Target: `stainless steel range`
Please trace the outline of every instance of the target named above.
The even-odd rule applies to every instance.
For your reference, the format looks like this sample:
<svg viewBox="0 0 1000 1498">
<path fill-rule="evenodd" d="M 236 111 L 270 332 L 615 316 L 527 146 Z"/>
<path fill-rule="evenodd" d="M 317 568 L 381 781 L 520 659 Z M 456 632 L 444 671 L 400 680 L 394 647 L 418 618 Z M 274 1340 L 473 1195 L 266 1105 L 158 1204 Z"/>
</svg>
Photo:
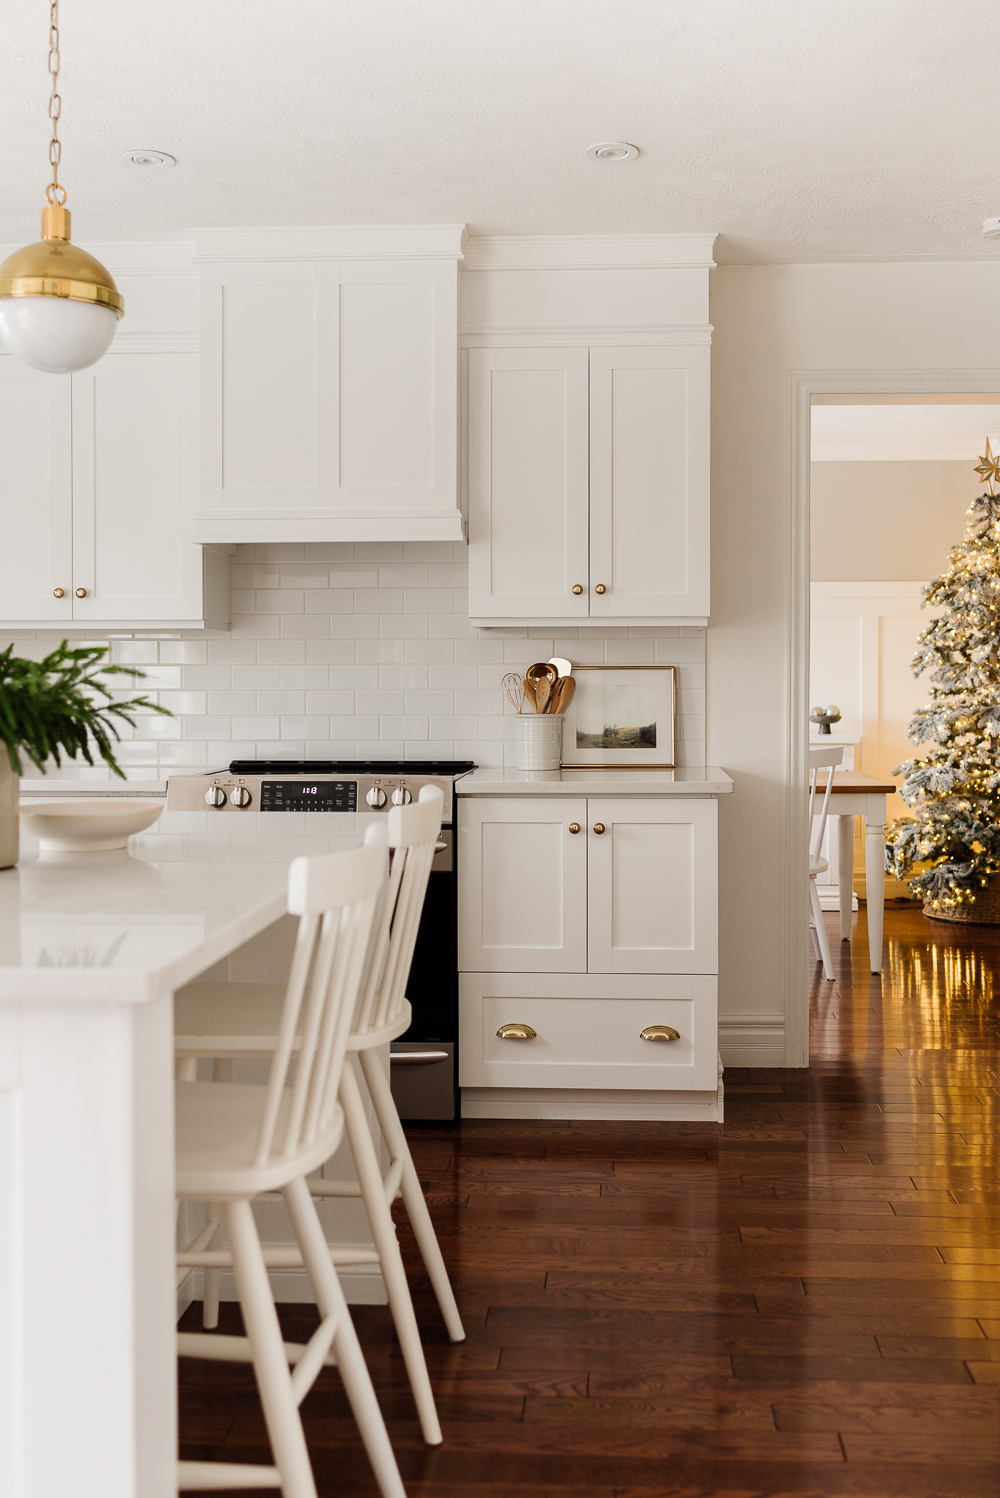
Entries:
<svg viewBox="0 0 1000 1498">
<path fill-rule="evenodd" d="M 392 1089 L 402 1118 L 449 1119 L 455 1116 L 458 1030 L 457 930 L 457 876 L 454 831 L 454 779 L 476 768 L 472 761 L 341 761 L 233 760 L 227 770 L 168 779 L 167 811 L 210 811 L 213 815 L 238 816 L 242 814 L 377 815 L 417 799 L 423 785 L 438 785 L 444 794 L 442 848 L 435 857 L 406 992 L 413 1009 L 412 1028 L 391 1047 Z"/>
</svg>

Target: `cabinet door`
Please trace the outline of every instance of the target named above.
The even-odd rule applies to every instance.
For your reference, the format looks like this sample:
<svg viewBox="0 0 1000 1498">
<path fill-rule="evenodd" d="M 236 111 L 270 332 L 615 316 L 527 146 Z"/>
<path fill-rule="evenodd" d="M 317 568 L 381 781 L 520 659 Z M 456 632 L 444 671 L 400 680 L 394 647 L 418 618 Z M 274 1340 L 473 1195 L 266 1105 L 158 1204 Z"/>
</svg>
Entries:
<svg viewBox="0 0 1000 1498">
<path fill-rule="evenodd" d="M 205 266 L 202 277 L 202 503 L 196 529 L 212 540 L 463 539 L 457 467 L 458 418 L 457 261 L 285 262 Z M 228 516 L 246 518 L 236 530 L 219 525 Z"/>
<path fill-rule="evenodd" d="M 588 853 L 589 971 L 596 973 L 717 973 L 717 803 L 709 800 L 675 801 L 667 798 L 644 800 L 588 800 Z"/>
<path fill-rule="evenodd" d="M 68 625 L 72 613 L 71 377 L 40 374 L 11 355 L 0 358 L 0 536 L 0 619 L 14 623 Z M 56 588 L 63 589 L 63 598 L 53 596 Z"/>
<path fill-rule="evenodd" d="M 590 351 L 590 614 L 595 618 L 709 615 L 709 443 L 710 347 L 706 346 L 594 348 Z"/>
<path fill-rule="evenodd" d="M 73 589 L 86 588 L 85 598 L 74 597 L 73 620 L 168 621 L 202 618 L 202 555 L 191 537 L 197 480 L 197 354 L 110 354 L 86 371 L 73 375 L 73 486 L 74 530 Z"/>
<path fill-rule="evenodd" d="M 587 618 L 588 606 L 588 354 L 586 349 L 471 349 L 469 357 L 470 614 L 488 618 Z"/>
<path fill-rule="evenodd" d="M 465 798 L 460 803 L 458 838 L 459 899 L 459 966 L 462 971 L 584 973 L 587 967 L 586 892 L 586 802 L 582 799 Z M 581 828 L 576 834 L 569 831 L 571 823 Z"/>
</svg>

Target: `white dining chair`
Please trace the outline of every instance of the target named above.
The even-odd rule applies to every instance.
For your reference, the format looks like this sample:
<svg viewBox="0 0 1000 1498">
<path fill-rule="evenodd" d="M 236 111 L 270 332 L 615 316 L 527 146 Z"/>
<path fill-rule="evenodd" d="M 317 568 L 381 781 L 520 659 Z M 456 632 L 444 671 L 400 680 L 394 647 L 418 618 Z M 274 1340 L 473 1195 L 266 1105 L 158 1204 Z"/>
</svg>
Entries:
<svg viewBox="0 0 1000 1498">
<path fill-rule="evenodd" d="M 812 934 L 816 959 L 822 961 L 825 979 L 835 981 L 831 952 L 822 912 L 817 884 L 817 876 L 828 868 L 828 860 L 821 856 L 826 829 L 835 769 L 842 763 L 843 746 L 834 747 L 812 748 L 808 749 L 809 787 L 809 860 L 808 887 L 810 914 L 809 924 Z M 819 772 L 823 769 L 827 770 L 825 786 L 820 796 L 817 791 Z"/>
<path fill-rule="evenodd" d="M 298 1407 L 324 1365 L 336 1362 L 383 1498 L 405 1498 L 404 1489 L 366 1365 L 306 1178 L 332 1156 L 344 1134 L 344 1114 L 338 1098 L 349 1033 L 379 899 L 387 880 L 387 849 L 376 844 L 339 854 L 294 860 L 288 876 L 288 912 L 300 917 L 290 975 L 279 1006 L 267 1086 L 179 1080 L 176 1087 L 177 1191 L 179 1200 L 216 1204 L 228 1238 L 227 1260 L 234 1270 L 246 1333 L 245 1338 L 182 1332 L 177 1340 L 180 1355 L 253 1363 L 275 1465 L 271 1466 L 208 1462 L 179 1462 L 179 1490 L 280 1487 L 286 1498 L 316 1498 L 316 1487 Z M 283 1197 L 320 1312 L 321 1325 L 305 1345 L 284 1344 L 251 1204 L 255 1197 L 276 1191 Z M 203 1232 L 178 1258 L 183 1270 L 214 1262 Z"/>
<path fill-rule="evenodd" d="M 332 1264 L 377 1263 L 382 1274 L 425 1441 L 437 1445 L 443 1438 L 391 1210 L 392 1204 L 401 1194 L 451 1341 L 463 1341 L 465 1332 L 430 1216 L 378 1050 L 410 1028 L 412 1016 L 405 990 L 441 822 L 443 798 L 439 787 L 424 787 L 416 804 L 395 808 L 367 836 L 388 834 L 391 863 L 386 897 L 379 911 L 347 1043 L 348 1055 L 356 1056 L 390 1160 L 383 1177 L 356 1072 L 348 1063 L 340 1078 L 340 1098 L 358 1181 L 310 1178 L 308 1187 L 317 1198 L 362 1198 L 375 1246 L 373 1250 L 328 1247 Z M 275 985 L 238 982 L 195 983 L 177 993 L 175 1004 L 175 1052 L 182 1067 L 194 1068 L 198 1058 L 211 1057 L 217 1070 L 235 1059 L 270 1055 L 275 1045 L 282 990 Z M 217 1324 L 219 1275 L 207 1273 L 204 1306 L 205 1327 Z M 295 1249 L 264 1249 L 265 1259 L 272 1267 L 290 1268 L 299 1262 Z"/>
</svg>

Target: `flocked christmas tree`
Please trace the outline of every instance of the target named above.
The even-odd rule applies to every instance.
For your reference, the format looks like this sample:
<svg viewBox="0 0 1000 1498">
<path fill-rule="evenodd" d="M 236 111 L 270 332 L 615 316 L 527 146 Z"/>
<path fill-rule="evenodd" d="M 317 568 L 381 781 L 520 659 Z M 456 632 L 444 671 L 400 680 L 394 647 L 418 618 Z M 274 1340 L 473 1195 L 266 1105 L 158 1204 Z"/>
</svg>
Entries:
<svg viewBox="0 0 1000 1498">
<path fill-rule="evenodd" d="M 987 491 L 971 502 L 964 541 L 952 549 L 947 570 L 923 589 L 924 605 L 944 609 L 920 634 L 913 664 L 914 676 L 930 671 L 930 702 L 914 714 L 908 729 L 909 740 L 928 748 L 893 771 L 906 777 L 900 794 L 915 816 L 897 821 L 886 851 L 886 868 L 901 880 L 910 876 L 910 889 L 933 912 L 942 914 L 973 900 L 1000 869 L 1000 496 L 994 494 L 994 481 L 1000 482 L 1000 458 L 994 457 L 987 440 L 986 454 L 975 471 L 986 481 Z M 916 862 L 928 866 L 912 875 Z"/>
</svg>

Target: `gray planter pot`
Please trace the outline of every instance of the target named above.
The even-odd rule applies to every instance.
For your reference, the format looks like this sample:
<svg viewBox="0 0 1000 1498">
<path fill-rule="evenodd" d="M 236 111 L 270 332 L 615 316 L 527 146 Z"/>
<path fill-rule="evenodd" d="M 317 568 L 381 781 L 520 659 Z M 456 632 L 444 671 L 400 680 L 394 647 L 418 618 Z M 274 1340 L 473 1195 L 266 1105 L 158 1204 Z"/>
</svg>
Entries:
<svg viewBox="0 0 1000 1498">
<path fill-rule="evenodd" d="M 15 865 L 19 854 L 19 790 L 20 778 L 11 768 L 5 745 L 0 742 L 0 870 Z"/>
</svg>

